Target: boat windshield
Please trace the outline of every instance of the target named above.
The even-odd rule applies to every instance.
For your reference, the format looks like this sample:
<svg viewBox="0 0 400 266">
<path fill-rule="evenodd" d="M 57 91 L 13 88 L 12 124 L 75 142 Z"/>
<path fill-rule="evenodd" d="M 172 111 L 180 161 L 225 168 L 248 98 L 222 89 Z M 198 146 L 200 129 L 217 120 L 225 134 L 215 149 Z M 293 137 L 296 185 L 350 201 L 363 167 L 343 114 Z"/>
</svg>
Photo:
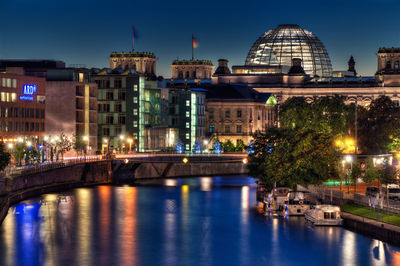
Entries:
<svg viewBox="0 0 400 266">
<path fill-rule="evenodd" d="M 397 193 L 395 194 L 400 193 L 400 188 L 389 188 L 389 193 Z"/>
</svg>

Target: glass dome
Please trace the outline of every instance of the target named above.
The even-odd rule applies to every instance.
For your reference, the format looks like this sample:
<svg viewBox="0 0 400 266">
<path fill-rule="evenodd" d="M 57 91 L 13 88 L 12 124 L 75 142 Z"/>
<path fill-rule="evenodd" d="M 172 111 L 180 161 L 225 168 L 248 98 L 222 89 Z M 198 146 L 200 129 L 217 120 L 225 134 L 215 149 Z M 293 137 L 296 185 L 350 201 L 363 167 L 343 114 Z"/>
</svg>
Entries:
<svg viewBox="0 0 400 266">
<path fill-rule="evenodd" d="M 305 72 L 312 77 L 318 76 L 321 80 L 332 76 L 332 68 L 330 59 L 324 46 L 318 38 L 310 32 L 296 25 L 280 25 L 275 29 L 271 30 L 263 34 L 253 45 L 250 50 L 246 59 L 246 65 L 258 65 L 281 66 L 288 69 L 291 66 L 293 57 L 302 59 L 302 65 Z"/>
</svg>

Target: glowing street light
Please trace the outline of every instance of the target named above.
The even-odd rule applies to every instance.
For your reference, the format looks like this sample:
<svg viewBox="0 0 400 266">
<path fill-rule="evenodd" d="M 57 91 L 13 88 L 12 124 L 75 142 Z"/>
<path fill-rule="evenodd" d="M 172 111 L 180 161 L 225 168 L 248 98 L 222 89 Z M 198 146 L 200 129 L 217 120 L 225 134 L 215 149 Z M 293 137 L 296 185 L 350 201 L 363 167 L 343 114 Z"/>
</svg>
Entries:
<svg viewBox="0 0 400 266">
<path fill-rule="evenodd" d="M 129 151 L 131 154 L 131 148 L 133 141 L 133 139 L 132 138 L 128 138 L 127 140 L 129 144 Z"/>
<path fill-rule="evenodd" d="M 184 164 L 188 163 L 189 159 L 188 161 L 188 158 L 184 157 L 182 161 Z"/>
<path fill-rule="evenodd" d="M 345 157 L 346 162 L 350 163 L 351 161 L 352 163 L 353 158 L 352 160 L 352 156 L 348 155 Z"/>
</svg>

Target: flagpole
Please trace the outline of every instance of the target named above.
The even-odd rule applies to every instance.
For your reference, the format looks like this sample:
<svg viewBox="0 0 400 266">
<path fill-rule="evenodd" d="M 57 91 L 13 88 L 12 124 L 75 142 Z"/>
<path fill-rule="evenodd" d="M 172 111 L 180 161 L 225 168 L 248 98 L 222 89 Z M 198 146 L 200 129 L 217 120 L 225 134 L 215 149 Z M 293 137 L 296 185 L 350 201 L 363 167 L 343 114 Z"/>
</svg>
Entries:
<svg viewBox="0 0 400 266">
<path fill-rule="evenodd" d="M 192 62 L 194 59 L 194 44 L 193 46 L 194 37 L 192 33 Z"/>
<path fill-rule="evenodd" d="M 132 25 L 132 52 L 134 52 L 134 25 Z"/>
</svg>

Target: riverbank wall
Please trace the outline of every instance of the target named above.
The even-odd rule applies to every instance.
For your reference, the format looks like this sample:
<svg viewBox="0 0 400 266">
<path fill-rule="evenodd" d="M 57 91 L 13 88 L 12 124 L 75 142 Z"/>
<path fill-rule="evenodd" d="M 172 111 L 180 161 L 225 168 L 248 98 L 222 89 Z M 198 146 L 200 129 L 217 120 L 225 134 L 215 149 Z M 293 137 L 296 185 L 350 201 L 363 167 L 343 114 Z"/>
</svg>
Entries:
<svg viewBox="0 0 400 266">
<path fill-rule="evenodd" d="M 350 213 L 342 212 L 341 211 L 341 215 L 344 220 L 344 226 L 356 232 L 361 233 L 366 235 L 397 246 L 400 246 L 400 227 L 386 223 L 362 217 Z"/>
<path fill-rule="evenodd" d="M 97 162 L 86 162 L 33 174 L 9 178 L 0 179 L 0 224 L 1 224 L 8 212 L 9 207 L 14 204 L 28 198 L 38 196 L 45 193 L 55 192 L 72 188 L 112 183 L 112 161 L 99 161 Z"/>
</svg>

